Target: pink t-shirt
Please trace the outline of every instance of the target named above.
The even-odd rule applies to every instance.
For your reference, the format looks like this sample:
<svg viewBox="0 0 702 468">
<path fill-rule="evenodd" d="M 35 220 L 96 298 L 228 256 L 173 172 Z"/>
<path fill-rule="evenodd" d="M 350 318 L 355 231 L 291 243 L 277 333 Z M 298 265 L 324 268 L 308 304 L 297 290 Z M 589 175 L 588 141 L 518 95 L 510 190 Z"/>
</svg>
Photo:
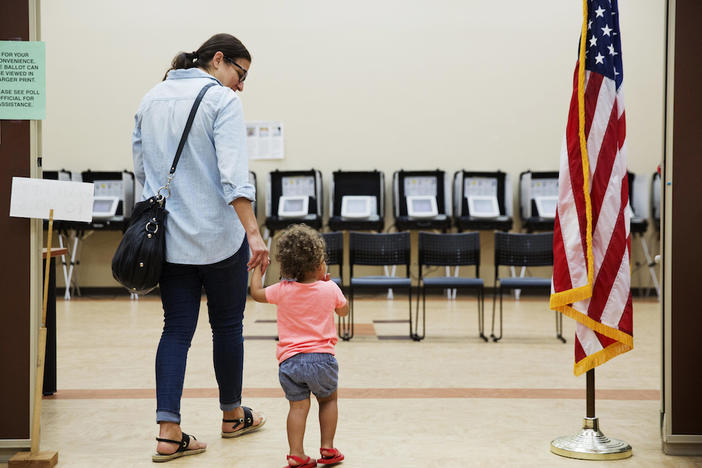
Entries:
<svg viewBox="0 0 702 468">
<path fill-rule="evenodd" d="M 312 283 L 301 283 L 283 280 L 264 289 L 267 302 L 277 305 L 277 323 L 279 339 L 276 355 L 279 363 L 292 356 L 301 353 L 327 353 L 334 354 L 334 346 L 338 340 L 333 318 L 334 310 L 346 304 L 346 300 L 340 288 L 332 281 L 316 281 Z"/>
</svg>

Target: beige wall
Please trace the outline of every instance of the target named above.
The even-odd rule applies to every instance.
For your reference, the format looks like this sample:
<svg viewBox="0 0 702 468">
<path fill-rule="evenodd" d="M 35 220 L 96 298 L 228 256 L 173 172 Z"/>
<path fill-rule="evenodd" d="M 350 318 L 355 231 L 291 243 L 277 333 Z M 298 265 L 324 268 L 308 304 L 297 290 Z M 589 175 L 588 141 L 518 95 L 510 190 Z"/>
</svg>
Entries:
<svg viewBox="0 0 702 468">
<path fill-rule="evenodd" d="M 502 170 L 511 174 L 515 187 L 518 174 L 525 170 L 557 170 L 569 101 L 581 18 L 580 0 L 478 2 L 473 0 L 426 2 L 400 0 L 340 2 L 313 0 L 254 2 L 231 2 L 222 0 L 97 2 L 90 0 L 52 0 L 42 4 L 42 36 L 47 44 L 47 117 L 44 127 L 44 165 L 46 169 L 93 170 L 131 169 L 130 138 L 133 114 L 142 95 L 161 79 L 174 53 L 193 50 L 214 32 L 230 32 L 241 38 L 253 55 L 253 66 L 242 97 L 247 120 L 282 120 L 286 127 L 286 158 L 281 161 L 251 161 L 250 168 L 258 173 L 260 197 L 265 196 L 265 175 L 273 169 L 318 168 L 328 183 L 332 170 L 383 170 L 388 184 L 395 169 Z M 620 4 L 627 111 L 627 139 L 629 166 L 633 172 L 652 173 L 662 157 L 665 1 L 661 0 L 623 0 Z M 112 286 L 109 259 L 120 236 L 97 232 L 83 244 L 81 284 L 85 286 Z M 490 236 L 484 234 L 483 277 L 492 278 Z M 648 273 L 636 272 L 633 285 L 648 285 Z M 635 260 L 641 256 L 638 243 L 633 248 Z"/>
</svg>

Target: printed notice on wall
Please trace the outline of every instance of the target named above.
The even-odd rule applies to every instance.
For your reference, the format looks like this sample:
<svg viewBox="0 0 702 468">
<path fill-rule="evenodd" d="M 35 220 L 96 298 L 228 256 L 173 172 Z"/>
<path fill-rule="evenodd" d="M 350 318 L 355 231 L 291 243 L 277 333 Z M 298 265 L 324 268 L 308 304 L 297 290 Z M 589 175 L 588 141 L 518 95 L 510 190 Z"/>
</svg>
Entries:
<svg viewBox="0 0 702 468">
<path fill-rule="evenodd" d="M 0 41 L 0 120 L 41 120 L 45 119 L 46 96 L 45 91 L 45 44 L 41 42 L 17 41 Z"/>
<path fill-rule="evenodd" d="M 282 122 L 247 122 L 247 140 L 249 159 L 280 159 L 284 158 L 284 132 Z"/>
</svg>

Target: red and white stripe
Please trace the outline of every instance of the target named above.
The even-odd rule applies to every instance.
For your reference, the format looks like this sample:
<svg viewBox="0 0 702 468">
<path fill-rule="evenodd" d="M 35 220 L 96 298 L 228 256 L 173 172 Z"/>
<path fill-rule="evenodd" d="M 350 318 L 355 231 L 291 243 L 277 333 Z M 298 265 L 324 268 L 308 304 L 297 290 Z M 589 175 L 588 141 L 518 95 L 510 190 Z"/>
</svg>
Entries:
<svg viewBox="0 0 702 468">
<path fill-rule="evenodd" d="M 582 298 L 568 306 L 568 314 L 579 321 L 576 332 L 575 357 L 576 365 L 615 344 L 623 333 L 632 337 L 632 313 L 630 283 L 630 249 L 628 183 L 626 163 L 626 127 L 622 86 L 617 91 L 615 81 L 597 73 L 588 71 L 585 75 L 585 127 L 589 164 L 589 178 L 592 222 L 593 283 L 591 296 Z M 559 183 L 559 201 L 554 230 L 554 268 L 552 292 L 559 293 L 588 285 L 588 267 L 586 237 L 587 219 L 578 122 L 578 65 L 576 64 L 573 90 L 565 138 L 561 155 Z M 590 369 L 614 356 L 610 354 L 605 357 L 601 354 L 591 360 Z M 594 322 L 604 325 L 597 327 L 599 332 L 587 327 Z"/>
</svg>

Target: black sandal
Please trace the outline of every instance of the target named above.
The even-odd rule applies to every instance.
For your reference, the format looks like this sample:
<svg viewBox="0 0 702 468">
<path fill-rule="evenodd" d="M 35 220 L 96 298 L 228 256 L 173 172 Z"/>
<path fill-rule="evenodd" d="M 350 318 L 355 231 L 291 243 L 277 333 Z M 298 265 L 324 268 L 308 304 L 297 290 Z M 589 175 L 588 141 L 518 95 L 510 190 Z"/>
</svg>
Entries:
<svg viewBox="0 0 702 468">
<path fill-rule="evenodd" d="M 179 446 L 175 453 L 169 454 L 163 454 L 157 453 L 152 456 L 152 462 L 165 462 L 185 456 L 198 454 L 204 452 L 206 448 L 194 449 L 188 449 L 191 439 L 196 440 L 196 437 L 187 434 L 183 432 L 181 441 L 156 437 L 156 441 L 176 444 Z"/>
<path fill-rule="evenodd" d="M 254 420 L 251 408 L 242 406 L 244 413 L 244 418 L 234 419 L 223 419 L 223 423 L 237 423 L 233 426 L 234 432 L 222 432 L 221 435 L 224 438 L 233 438 L 241 436 L 248 433 L 253 432 L 261 428 L 266 423 L 266 417 L 261 414 L 262 420 L 258 425 L 254 425 Z M 243 424 L 242 429 L 236 430 L 236 429 Z"/>
</svg>

